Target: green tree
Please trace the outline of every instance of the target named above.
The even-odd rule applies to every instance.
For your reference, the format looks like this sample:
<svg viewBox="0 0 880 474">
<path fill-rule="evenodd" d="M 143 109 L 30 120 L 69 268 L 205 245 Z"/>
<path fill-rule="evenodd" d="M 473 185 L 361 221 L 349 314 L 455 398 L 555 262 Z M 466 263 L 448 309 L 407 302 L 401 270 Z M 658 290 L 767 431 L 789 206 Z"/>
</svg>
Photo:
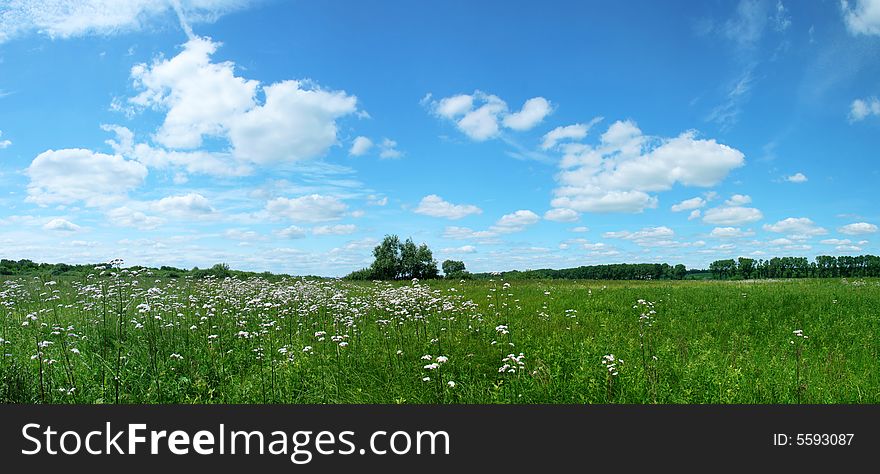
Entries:
<svg viewBox="0 0 880 474">
<path fill-rule="evenodd" d="M 400 242 L 399 237 L 395 235 L 386 235 L 382 242 L 374 248 L 373 255 L 375 259 L 370 268 L 372 278 L 384 280 L 392 280 L 397 278 L 401 270 Z"/>
<path fill-rule="evenodd" d="M 460 274 L 466 273 L 466 268 L 464 262 L 460 261 L 450 260 L 445 260 L 442 264 L 442 268 L 444 275 L 448 278 L 458 278 Z"/>
</svg>

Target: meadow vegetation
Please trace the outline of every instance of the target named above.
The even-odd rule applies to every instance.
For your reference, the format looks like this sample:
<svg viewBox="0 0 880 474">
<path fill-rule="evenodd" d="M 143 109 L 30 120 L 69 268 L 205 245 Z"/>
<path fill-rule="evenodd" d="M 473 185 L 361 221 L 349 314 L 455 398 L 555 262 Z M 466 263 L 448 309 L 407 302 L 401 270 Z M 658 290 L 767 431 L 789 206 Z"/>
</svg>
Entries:
<svg viewBox="0 0 880 474">
<path fill-rule="evenodd" d="M 164 278 L 147 269 L 125 269 L 119 261 L 77 277 L 10 277 L 0 282 L 0 402 L 15 403 L 880 403 L 880 280 L 859 278 L 725 281 L 606 281 L 550 280 L 509 281 L 499 276 L 485 280 L 447 280 L 383 282 L 249 276 Z"/>
</svg>

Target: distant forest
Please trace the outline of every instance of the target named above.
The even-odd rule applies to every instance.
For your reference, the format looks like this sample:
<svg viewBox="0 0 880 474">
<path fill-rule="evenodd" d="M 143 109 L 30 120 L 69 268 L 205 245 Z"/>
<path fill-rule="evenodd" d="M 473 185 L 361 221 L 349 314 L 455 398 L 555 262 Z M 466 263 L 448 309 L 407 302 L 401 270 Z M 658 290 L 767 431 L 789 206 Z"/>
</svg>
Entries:
<svg viewBox="0 0 880 474">
<path fill-rule="evenodd" d="M 745 258 L 717 260 L 711 263 L 708 269 L 687 269 L 683 264 L 671 265 L 663 263 L 619 264 L 596 265 L 562 269 L 515 270 L 498 273 L 469 273 L 459 270 L 451 276 L 458 279 L 459 271 L 464 278 L 483 279 L 500 278 L 511 279 L 578 279 L 601 280 L 667 280 L 700 279 L 732 280 L 743 279 L 865 277 L 880 277 L 880 257 L 872 255 L 855 256 L 818 256 L 811 262 L 807 257 L 776 257 L 765 260 Z M 96 267 L 106 264 L 93 264 L 37 263 L 27 259 L 19 260 L 1 259 L 0 264 L 0 276 L 65 276 L 82 277 L 95 272 Z M 265 272 L 249 272 L 230 269 L 227 264 L 217 264 L 209 268 L 184 269 L 168 266 L 153 268 L 134 266 L 130 269 L 149 269 L 156 278 L 215 278 L 260 276 L 270 280 L 276 280 L 290 275 Z"/>
<path fill-rule="evenodd" d="M 84 277 L 90 273 L 95 273 L 98 266 L 107 266 L 107 264 L 82 264 L 74 265 L 62 263 L 38 263 L 25 259 L 16 261 L 3 258 L 0 262 L 0 276 L 79 276 Z M 262 273 L 233 270 L 226 264 L 216 264 L 210 268 L 202 269 L 195 267 L 189 270 L 168 266 L 163 266 L 156 268 L 139 266 L 125 267 L 133 270 L 138 269 L 150 270 L 153 275 L 158 278 L 179 278 L 183 277 L 204 278 L 208 277 L 221 278 L 236 276 L 240 277 L 261 276 L 272 280 L 276 280 L 286 276 L 267 272 Z"/>
<path fill-rule="evenodd" d="M 817 256 L 812 263 L 805 257 L 775 257 L 768 260 L 745 258 L 718 260 L 711 263 L 708 269 L 686 269 L 684 265 L 679 264 L 674 266 L 664 263 L 654 264 L 616 264 L 585 266 L 563 269 L 545 269 L 503 272 L 499 274 L 487 273 L 472 274 L 474 278 L 486 279 L 498 276 L 507 279 L 586 279 L 609 280 L 656 280 L 709 279 L 726 280 L 737 279 L 798 278 L 864 277 L 880 277 L 880 257 L 869 255 L 860 256 Z"/>
</svg>

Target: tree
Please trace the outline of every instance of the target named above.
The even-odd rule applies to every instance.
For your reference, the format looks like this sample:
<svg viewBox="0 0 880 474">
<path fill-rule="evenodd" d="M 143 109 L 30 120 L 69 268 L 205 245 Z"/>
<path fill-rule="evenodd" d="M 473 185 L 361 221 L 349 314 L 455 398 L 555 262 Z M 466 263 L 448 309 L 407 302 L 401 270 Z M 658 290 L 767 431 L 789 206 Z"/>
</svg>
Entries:
<svg viewBox="0 0 880 474">
<path fill-rule="evenodd" d="M 458 278 L 466 272 L 466 268 L 464 262 L 460 261 L 450 260 L 445 260 L 442 264 L 442 268 L 444 275 L 448 278 Z"/>
<path fill-rule="evenodd" d="M 687 270 L 684 264 L 678 264 L 673 267 L 672 274 L 673 279 L 680 280 L 684 279 L 687 273 Z"/>
<path fill-rule="evenodd" d="M 373 255 L 375 259 L 370 268 L 372 278 L 383 280 L 392 280 L 397 278 L 401 268 L 400 243 L 398 236 L 394 235 L 386 235 L 382 242 L 374 248 Z"/>
<path fill-rule="evenodd" d="M 755 268 L 755 260 L 750 258 L 740 257 L 738 259 L 738 271 L 742 278 L 746 279 L 750 279 L 754 276 Z"/>
<path fill-rule="evenodd" d="M 424 243 L 418 247 L 416 258 L 416 262 L 414 270 L 412 274 L 414 278 L 425 279 L 433 279 L 438 277 L 437 261 L 433 259 L 432 251 Z"/>
<path fill-rule="evenodd" d="M 438 274 L 437 263 L 434 259 L 431 251 L 426 244 L 418 246 L 409 238 L 402 243 L 397 235 L 386 235 L 382 242 L 374 248 L 373 253 L 375 260 L 369 268 L 354 272 L 347 277 L 351 279 L 371 279 L 388 280 L 417 278 L 422 279 L 428 279 L 437 278 Z"/>
</svg>

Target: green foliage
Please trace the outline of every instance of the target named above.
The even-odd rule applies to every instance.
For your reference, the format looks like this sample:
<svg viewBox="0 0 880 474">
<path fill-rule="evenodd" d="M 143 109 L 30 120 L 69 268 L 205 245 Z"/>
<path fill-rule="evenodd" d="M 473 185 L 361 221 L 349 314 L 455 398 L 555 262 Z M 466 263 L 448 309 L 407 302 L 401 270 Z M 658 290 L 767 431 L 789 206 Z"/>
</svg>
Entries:
<svg viewBox="0 0 880 474">
<path fill-rule="evenodd" d="M 816 256 L 814 263 L 803 257 L 776 257 L 765 260 L 757 260 L 741 257 L 736 260 L 718 260 L 711 263 L 709 269 L 714 279 L 754 279 L 777 278 L 817 278 L 840 277 L 880 277 L 880 257 L 871 255 L 859 256 Z"/>
<path fill-rule="evenodd" d="M 147 278 L 148 270 L 121 269 L 79 278 L 8 278 L 0 282 L 0 345 L 8 356 L 0 358 L 0 403 L 593 403 L 880 403 L 880 319 L 880 279 L 825 279 L 770 281 L 626 281 L 500 280 L 404 282 L 323 282 L 289 278 L 274 282 L 261 278 Z M 602 361 L 613 353 L 614 373 Z"/>
<path fill-rule="evenodd" d="M 442 264 L 442 268 L 445 278 L 455 280 L 466 279 L 470 279 L 472 276 L 466 269 L 464 262 L 453 260 L 445 260 Z"/>
<path fill-rule="evenodd" d="M 416 245 L 410 237 L 402 243 L 397 235 L 386 235 L 382 242 L 373 249 L 374 261 L 369 268 L 355 271 L 345 277 L 350 280 L 372 280 L 433 279 L 438 277 L 437 263 L 434 259 L 431 251 L 426 244 Z"/>
</svg>

